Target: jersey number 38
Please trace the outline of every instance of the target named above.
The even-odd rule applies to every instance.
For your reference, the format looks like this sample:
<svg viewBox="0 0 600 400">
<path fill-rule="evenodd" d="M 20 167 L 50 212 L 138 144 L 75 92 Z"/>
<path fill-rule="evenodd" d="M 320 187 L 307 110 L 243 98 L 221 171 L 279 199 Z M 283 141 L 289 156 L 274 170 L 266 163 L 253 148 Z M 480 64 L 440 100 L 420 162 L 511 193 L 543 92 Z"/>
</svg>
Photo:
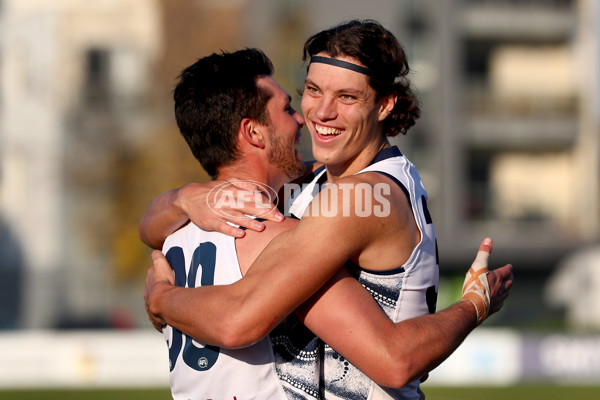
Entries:
<svg viewBox="0 0 600 400">
<path fill-rule="evenodd" d="M 200 244 L 194 251 L 188 273 L 186 275 L 185 258 L 182 248 L 178 247 L 173 247 L 168 250 L 166 257 L 174 271 L 175 275 L 175 285 L 183 287 L 196 287 L 196 278 L 199 267 L 201 270 L 201 277 L 200 286 L 208 286 L 214 284 L 215 265 L 216 255 L 216 246 L 212 243 L 206 242 Z M 220 348 L 216 346 L 204 345 L 194 341 L 191 337 L 174 328 L 170 328 L 172 332 L 170 341 L 168 339 L 170 372 L 174 369 L 176 362 L 181 351 L 183 350 L 182 358 L 186 365 L 191 368 L 198 371 L 205 371 L 211 368 L 215 363 L 219 355 Z"/>
</svg>

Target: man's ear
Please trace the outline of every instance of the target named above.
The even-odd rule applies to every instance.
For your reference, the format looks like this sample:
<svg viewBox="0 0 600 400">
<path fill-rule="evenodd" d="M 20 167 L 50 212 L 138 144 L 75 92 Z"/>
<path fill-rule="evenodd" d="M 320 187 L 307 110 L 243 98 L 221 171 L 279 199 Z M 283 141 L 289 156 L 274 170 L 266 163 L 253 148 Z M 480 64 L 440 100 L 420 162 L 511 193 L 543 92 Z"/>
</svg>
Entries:
<svg viewBox="0 0 600 400">
<path fill-rule="evenodd" d="M 379 110 L 378 121 L 382 121 L 390 115 L 394 108 L 396 104 L 398 98 L 397 94 L 393 94 L 386 96 L 382 97 L 381 101 L 381 105 Z"/>
<path fill-rule="evenodd" d="M 239 131 L 242 139 L 246 142 L 253 146 L 263 149 L 265 148 L 265 139 L 264 137 L 265 127 L 252 118 L 244 118 L 241 122 Z"/>
</svg>

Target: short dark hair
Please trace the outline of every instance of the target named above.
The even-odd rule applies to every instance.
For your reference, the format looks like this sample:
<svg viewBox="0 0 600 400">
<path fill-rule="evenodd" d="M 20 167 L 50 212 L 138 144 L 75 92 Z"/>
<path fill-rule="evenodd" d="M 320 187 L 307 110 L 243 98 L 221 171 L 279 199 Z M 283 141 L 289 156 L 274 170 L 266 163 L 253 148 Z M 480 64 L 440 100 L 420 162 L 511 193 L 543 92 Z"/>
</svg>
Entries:
<svg viewBox="0 0 600 400">
<path fill-rule="evenodd" d="M 182 71 L 174 91 L 175 109 L 176 120 L 180 131 L 196 158 L 211 177 L 215 178 L 220 167 L 228 165 L 238 159 L 237 142 L 237 134 L 240 122 L 245 118 L 252 118 L 265 125 L 270 121 L 266 105 L 273 94 L 257 86 L 257 77 L 273 75 L 273 65 L 267 56 L 259 49 L 245 49 L 230 53 L 224 52 L 203 57 Z"/>
<path fill-rule="evenodd" d="M 395 136 L 399 133 L 406 134 L 407 130 L 414 125 L 420 115 L 420 111 L 417 98 L 412 92 L 410 82 L 407 76 L 410 71 L 405 52 L 402 46 L 393 34 L 375 20 L 353 20 L 322 31 L 310 37 L 305 43 L 303 53 L 303 60 L 306 61 L 316 54 L 323 52 L 332 57 L 347 56 L 354 58 L 362 64 L 376 73 L 368 78 L 369 85 L 377 92 L 379 98 L 395 93 L 399 96 L 395 107 L 392 112 L 383 122 L 384 131 L 387 136 Z"/>
</svg>

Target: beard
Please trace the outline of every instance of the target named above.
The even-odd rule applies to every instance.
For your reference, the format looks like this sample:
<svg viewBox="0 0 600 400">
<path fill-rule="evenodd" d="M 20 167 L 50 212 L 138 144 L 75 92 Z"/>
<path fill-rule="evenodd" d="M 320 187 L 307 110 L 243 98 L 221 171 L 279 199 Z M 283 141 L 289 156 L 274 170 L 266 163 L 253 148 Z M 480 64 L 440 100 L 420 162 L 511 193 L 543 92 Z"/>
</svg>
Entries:
<svg viewBox="0 0 600 400">
<path fill-rule="evenodd" d="M 275 166 L 291 180 L 299 177 L 304 173 L 305 169 L 304 164 L 299 160 L 296 157 L 295 151 L 290 151 L 290 148 L 293 148 L 293 143 L 284 143 L 282 138 L 276 135 L 273 129 L 269 129 L 269 136 L 271 144 L 271 148 L 268 155 L 268 161 Z"/>
</svg>

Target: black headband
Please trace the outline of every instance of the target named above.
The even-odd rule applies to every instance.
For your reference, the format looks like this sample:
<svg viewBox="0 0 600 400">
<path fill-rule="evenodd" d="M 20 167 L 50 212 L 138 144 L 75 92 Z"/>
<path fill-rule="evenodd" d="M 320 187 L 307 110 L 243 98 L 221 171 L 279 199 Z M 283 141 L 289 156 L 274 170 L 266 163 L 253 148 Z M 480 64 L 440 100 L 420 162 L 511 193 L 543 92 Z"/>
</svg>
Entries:
<svg viewBox="0 0 600 400">
<path fill-rule="evenodd" d="M 309 64 L 316 63 L 322 63 L 331 65 L 347 69 L 372 77 L 376 74 L 374 71 L 368 68 L 351 63 L 337 59 L 319 56 L 312 56 Z"/>
</svg>

